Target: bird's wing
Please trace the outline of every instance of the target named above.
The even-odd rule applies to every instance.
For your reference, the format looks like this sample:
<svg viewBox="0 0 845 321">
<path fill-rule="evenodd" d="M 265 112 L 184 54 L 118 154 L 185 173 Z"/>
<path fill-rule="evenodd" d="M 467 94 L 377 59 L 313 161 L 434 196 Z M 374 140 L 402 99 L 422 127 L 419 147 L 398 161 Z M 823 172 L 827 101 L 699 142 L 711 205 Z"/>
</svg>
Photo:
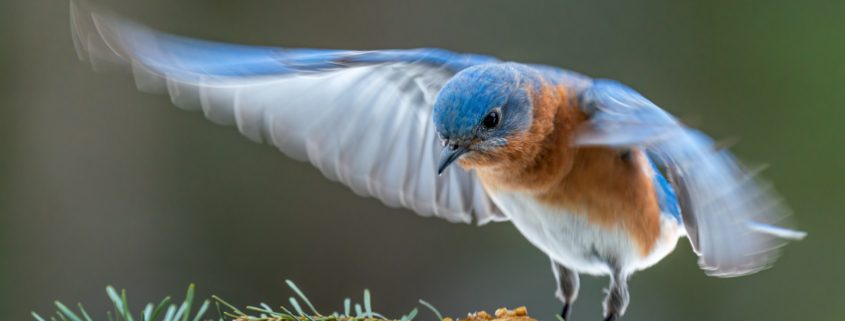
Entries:
<svg viewBox="0 0 845 321">
<path fill-rule="evenodd" d="M 431 118 L 433 101 L 440 88 L 457 71 L 474 64 L 496 61 L 488 56 L 463 55 L 437 49 L 370 51 L 352 51 L 272 48 L 214 43 L 160 33 L 146 27 L 72 3 L 71 18 L 75 43 L 81 59 L 90 61 L 96 68 L 130 67 L 140 90 L 169 93 L 174 104 L 184 109 L 200 109 L 215 123 L 236 125 L 242 134 L 255 141 L 273 144 L 290 157 L 311 162 L 327 177 L 345 184 L 358 194 L 376 197 L 388 205 L 407 207 L 424 216 L 436 216 L 455 222 L 485 222 L 506 220 L 504 215 L 491 201 L 474 173 L 453 166 L 439 178 L 435 172 L 440 146 Z"/>
<path fill-rule="evenodd" d="M 776 226 L 785 216 L 786 211 L 772 189 L 755 178 L 754 172 L 746 170 L 727 150 L 718 150 L 713 141 L 701 132 L 687 127 L 632 89 L 610 80 L 598 80 L 580 95 L 582 107 L 591 119 L 576 139 L 576 143 L 582 145 L 602 145 L 620 148 L 643 147 L 667 173 L 677 195 L 684 224 L 693 247 L 700 256 L 699 264 L 709 275 L 725 277 L 740 276 L 758 271 L 770 265 L 778 255 L 776 249 L 788 239 L 801 239 L 805 233 Z"/>
</svg>

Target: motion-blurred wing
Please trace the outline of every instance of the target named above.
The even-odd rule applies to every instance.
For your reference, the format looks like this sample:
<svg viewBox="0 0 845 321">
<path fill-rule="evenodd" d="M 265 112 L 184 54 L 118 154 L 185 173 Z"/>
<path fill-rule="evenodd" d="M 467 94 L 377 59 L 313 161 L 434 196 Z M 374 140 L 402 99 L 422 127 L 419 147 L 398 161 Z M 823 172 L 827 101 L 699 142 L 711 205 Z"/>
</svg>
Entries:
<svg viewBox="0 0 845 321">
<path fill-rule="evenodd" d="M 471 65 L 495 60 L 487 56 L 463 55 L 436 49 L 373 51 L 351 51 L 273 48 L 222 44 L 162 34 L 140 25 L 88 10 L 72 3 L 71 15 L 75 42 L 81 58 L 90 61 L 95 67 L 130 66 L 138 86 L 143 91 L 168 92 L 176 105 L 185 109 L 201 109 L 210 120 L 222 124 L 235 124 L 244 135 L 255 141 L 271 143 L 291 157 L 312 162 L 328 178 L 342 182 L 361 195 L 377 197 L 388 205 L 407 207 L 424 216 L 437 216 L 456 222 L 471 222 L 474 218 L 479 224 L 506 219 L 490 200 L 474 174 L 454 166 L 439 179 L 435 170 L 440 147 L 431 118 L 433 99 L 444 83 L 456 72 Z"/>
<path fill-rule="evenodd" d="M 754 178 L 754 173 L 745 170 L 729 152 L 717 149 L 712 140 L 700 132 L 684 126 L 671 116 L 630 88 L 612 81 L 598 80 L 582 94 L 582 107 L 590 116 L 590 122 L 575 142 L 582 145 L 602 145 L 623 148 L 635 146 L 644 148 L 667 173 L 677 195 L 688 237 L 700 258 L 699 264 L 709 275 L 725 277 L 745 275 L 766 268 L 776 259 L 778 247 L 785 243 L 784 239 L 801 239 L 805 233 L 774 226 L 777 221 L 784 218 L 786 212 L 770 188 Z"/>
</svg>

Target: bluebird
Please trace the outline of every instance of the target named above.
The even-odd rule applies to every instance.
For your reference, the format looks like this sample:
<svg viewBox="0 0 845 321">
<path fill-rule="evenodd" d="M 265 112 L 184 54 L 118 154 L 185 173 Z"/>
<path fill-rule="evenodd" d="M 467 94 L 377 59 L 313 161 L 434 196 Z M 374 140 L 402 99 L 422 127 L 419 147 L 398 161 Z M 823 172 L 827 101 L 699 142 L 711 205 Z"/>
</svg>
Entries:
<svg viewBox="0 0 845 321">
<path fill-rule="evenodd" d="M 769 267 L 778 255 L 776 249 L 789 240 L 802 239 L 806 233 L 778 226 L 786 213 L 774 191 L 702 132 L 685 125 L 634 90 L 613 80 L 596 79 L 552 66 L 501 61 L 493 57 L 431 49 L 360 51 L 263 47 L 216 43 L 171 35 L 73 3 L 71 13 L 73 35 L 80 58 L 91 62 L 96 70 L 121 66 L 131 70 L 141 91 L 168 93 L 176 107 L 201 111 L 214 123 L 235 125 L 242 134 L 255 141 L 272 144 L 289 157 L 310 162 L 328 178 L 346 184 L 357 194 L 379 198 L 387 205 L 408 208 L 421 215 L 439 217 L 456 223 L 511 221 L 530 243 L 549 256 L 566 319 L 579 291 L 579 274 L 609 276 L 609 287 L 603 305 L 603 320 L 615 320 L 625 313 L 629 301 L 628 280 L 633 273 L 652 266 L 672 252 L 679 238 L 686 237 L 699 257 L 699 265 L 709 276 L 728 277 L 747 275 Z"/>
</svg>

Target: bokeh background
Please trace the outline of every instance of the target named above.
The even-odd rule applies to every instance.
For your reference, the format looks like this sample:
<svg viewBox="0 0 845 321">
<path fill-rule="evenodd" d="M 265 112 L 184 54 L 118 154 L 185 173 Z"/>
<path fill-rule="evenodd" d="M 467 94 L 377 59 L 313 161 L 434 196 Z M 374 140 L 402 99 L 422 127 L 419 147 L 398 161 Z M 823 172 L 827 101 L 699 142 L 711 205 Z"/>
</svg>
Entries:
<svg viewBox="0 0 845 321">
<path fill-rule="evenodd" d="M 356 197 L 343 186 L 328 181 L 308 165 L 287 159 L 272 148 L 245 140 L 234 129 L 209 124 L 201 115 L 172 108 L 167 97 L 138 93 L 127 74 L 97 74 L 76 58 L 69 29 L 67 0 L 2 0 L 0 8 L 0 308 L 3 320 L 27 320 L 31 309 L 49 314 L 54 299 L 85 302 L 92 313 L 106 311 L 104 287 L 109 284 L 127 288 L 136 306 L 172 293 L 180 297 L 189 282 L 196 282 L 202 295 L 218 294 L 238 305 L 266 302 L 278 306 L 290 295 L 282 280 L 292 278 L 324 309 L 341 308 L 341 299 L 371 288 L 376 309 L 391 316 L 407 312 L 423 297 L 449 315 L 460 316 L 472 310 L 524 305 L 540 320 L 551 320 L 560 307 L 552 295 L 554 286 L 546 257 L 524 240 L 509 223 L 477 227 L 418 217 L 405 210 L 387 208 L 375 200 Z M 664 262 L 635 276 L 631 281 L 632 303 L 625 320 L 841 320 L 845 310 L 845 237 L 844 190 L 845 172 L 845 61 L 845 1 L 616 1 L 568 0 L 546 1 L 274 1 L 126 0 L 96 2 L 161 30 L 208 39 L 253 44 L 352 49 L 434 47 L 489 54 L 511 60 L 549 64 L 628 83 L 665 108 L 718 138 L 739 139 L 733 150 L 748 162 L 772 164 L 766 174 L 790 203 L 797 225 L 811 233 L 806 240 L 789 245 L 775 268 L 740 279 L 709 279 L 699 270 L 686 240 Z M 585 276 L 573 319 L 598 321 L 606 279 Z"/>
</svg>

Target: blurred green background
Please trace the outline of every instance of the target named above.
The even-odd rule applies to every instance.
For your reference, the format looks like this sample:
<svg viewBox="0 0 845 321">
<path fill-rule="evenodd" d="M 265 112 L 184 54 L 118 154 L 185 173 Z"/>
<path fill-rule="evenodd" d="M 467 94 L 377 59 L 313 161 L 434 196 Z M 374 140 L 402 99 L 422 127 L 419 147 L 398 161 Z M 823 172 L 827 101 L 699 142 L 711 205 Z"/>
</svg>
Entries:
<svg viewBox="0 0 845 321">
<path fill-rule="evenodd" d="M 76 58 L 69 30 L 68 3 L 62 0 L 0 1 L 0 226 L 0 310 L 5 320 L 26 320 L 30 310 L 50 312 L 53 299 L 86 302 L 91 312 L 106 310 L 105 285 L 125 286 L 138 304 L 170 294 L 181 295 L 189 282 L 197 282 L 201 294 L 218 294 L 241 306 L 263 301 L 277 306 L 287 300 L 284 278 L 294 279 L 319 306 L 339 309 L 342 297 L 359 295 L 364 287 L 372 289 L 376 309 L 390 315 L 405 313 L 422 297 L 453 317 L 473 310 L 522 305 L 541 320 L 552 320 L 559 307 L 547 258 L 522 238 L 510 224 L 494 224 L 480 228 L 418 217 L 405 210 L 387 208 L 376 200 L 359 198 L 338 184 L 327 181 L 311 166 L 287 159 L 270 147 L 249 142 L 232 129 L 211 124 L 200 115 L 172 108 L 167 97 L 138 93 L 128 74 L 97 74 Z M 632 303 L 625 320 L 841 320 L 845 310 L 843 183 L 845 179 L 845 98 L 842 87 L 845 83 L 845 1 L 704 1 L 681 4 L 667 0 L 629 1 L 256 1 L 98 1 L 96 2 L 162 30 L 207 39 L 254 44 L 355 49 L 433 47 L 489 54 L 510 60 L 549 64 L 628 83 L 665 108 L 718 138 L 739 138 L 734 151 L 750 163 L 771 163 L 766 175 L 790 203 L 798 226 L 810 232 L 808 239 L 788 246 L 775 268 L 740 279 L 709 279 L 699 270 L 686 240 L 662 263 L 633 277 L 631 284 Z M 606 279 L 585 276 L 573 319 L 598 321 Z"/>
</svg>

